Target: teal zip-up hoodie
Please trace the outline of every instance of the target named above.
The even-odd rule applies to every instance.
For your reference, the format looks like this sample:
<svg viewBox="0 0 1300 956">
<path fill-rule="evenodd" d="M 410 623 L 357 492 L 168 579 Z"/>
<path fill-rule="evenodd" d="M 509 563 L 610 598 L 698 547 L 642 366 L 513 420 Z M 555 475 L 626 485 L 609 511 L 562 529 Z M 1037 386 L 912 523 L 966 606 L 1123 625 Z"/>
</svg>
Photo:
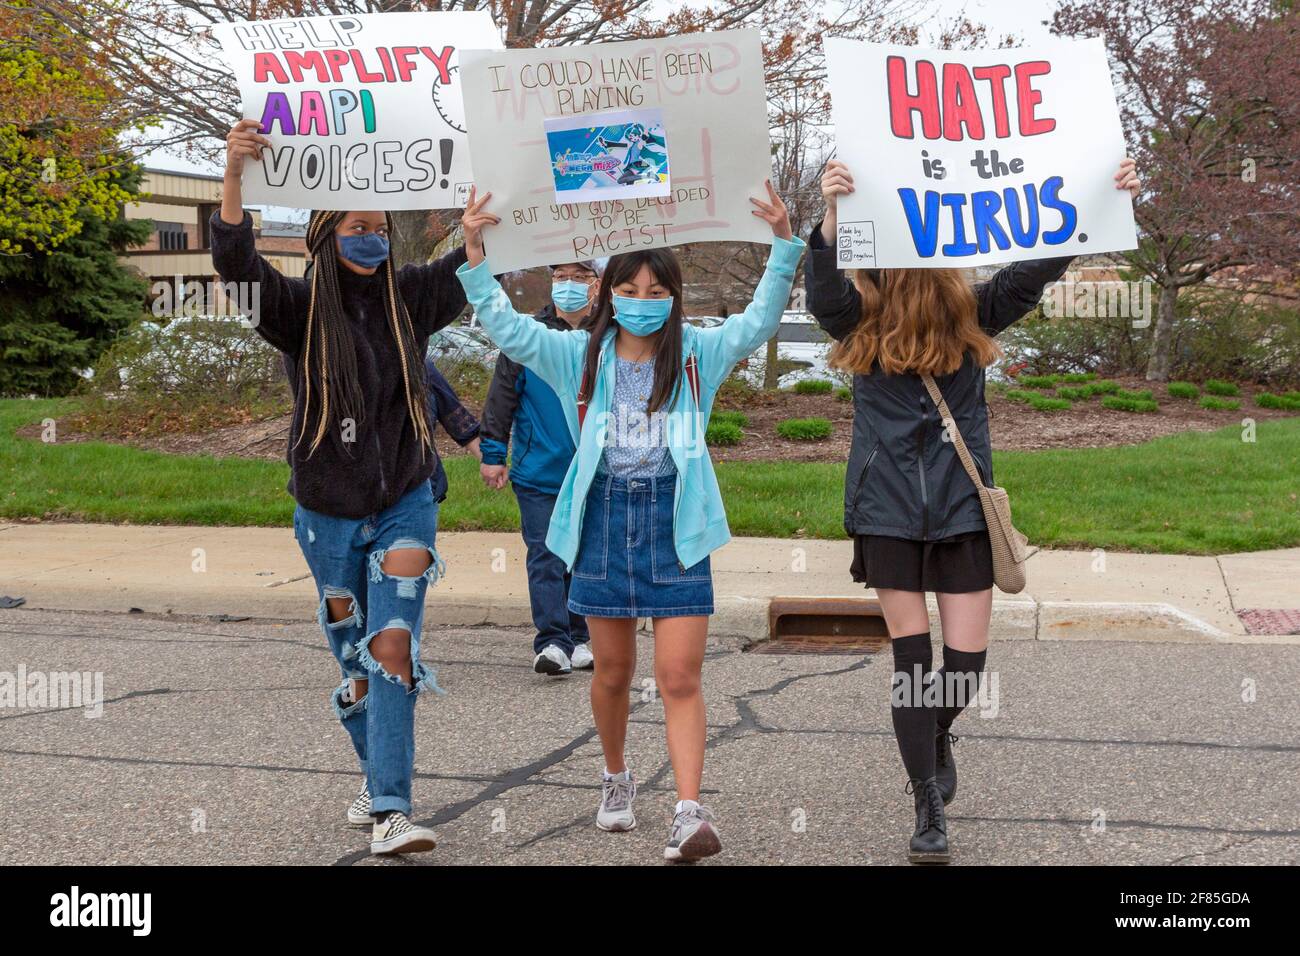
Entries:
<svg viewBox="0 0 1300 956">
<path fill-rule="evenodd" d="M 775 334 L 789 299 L 796 269 L 806 244 L 800 240 L 775 238 L 765 271 L 748 308 L 712 329 L 683 326 L 683 365 L 692 352 L 696 358 L 700 388 L 698 406 L 684 376 L 669 411 L 668 446 L 678 473 L 675 492 L 673 537 L 679 564 L 688 569 L 731 540 L 725 510 L 704 436 L 716 392 L 735 366 Z M 607 333 L 601 349 L 597 375 L 581 434 L 578 426 L 577 401 L 589 332 L 549 329 L 529 316 L 517 312 L 485 261 L 472 269 L 466 262 L 456 272 L 481 323 L 504 354 L 540 375 L 558 394 L 577 449 L 557 498 L 545 543 L 571 570 L 577 557 L 586 499 L 603 452 L 603 438 L 610 411 L 616 363 L 613 329 Z"/>
</svg>

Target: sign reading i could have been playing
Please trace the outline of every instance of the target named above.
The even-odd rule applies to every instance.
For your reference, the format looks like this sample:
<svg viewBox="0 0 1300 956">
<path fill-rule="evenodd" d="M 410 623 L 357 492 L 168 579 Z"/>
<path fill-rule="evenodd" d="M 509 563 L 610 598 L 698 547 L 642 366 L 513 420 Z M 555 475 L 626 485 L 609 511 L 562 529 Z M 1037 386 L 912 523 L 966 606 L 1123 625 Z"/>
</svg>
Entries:
<svg viewBox="0 0 1300 956">
<path fill-rule="evenodd" d="M 485 237 L 489 262 L 497 272 L 691 242 L 731 240 L 771 243 L 771 228 L 751 214 L 750 196 L 765 197 L 764 182 L 771 174 L 761 41 L 757 31 L 741 30 L 573 47 L 500 51 L 465 51 L 461 61 L 476 185 L 494 196 L 488 208 L 503 218 Z M 556 120 L 591 115 L 586 126 Z M 567 193 L 584 201 L 558 202 Z"/>
<path fill-rule="evenodd" d="M 966 267 L 980 264 L 1123 250 L 1137 247 L 1131 196 L 1115 188 L 1113 176 L 1126 152 L 1102 40 L 1054 41 L 1025 48 L 961 52 L 828 39 L 826 47 L 838 159 L 848 165 L 856 191 L 837 200 L 837 262 L 840 268 Z"/>
<path fill-rule="evenodd" d="M 460 51 L 467 47 L 498 48 L 502 44 L 487 12 L 426 13 L 406 12 L 318 17 L 223 24 L 212 28 L 235 74 L 242 97 L 242 116 L 260 121 L 272 144 L 260 162 L 244 163 L 243 194 L 246 202 L 324 209 L 431 209 L 464 206 L 472 179 L 461 88 Z"/>
</svg>

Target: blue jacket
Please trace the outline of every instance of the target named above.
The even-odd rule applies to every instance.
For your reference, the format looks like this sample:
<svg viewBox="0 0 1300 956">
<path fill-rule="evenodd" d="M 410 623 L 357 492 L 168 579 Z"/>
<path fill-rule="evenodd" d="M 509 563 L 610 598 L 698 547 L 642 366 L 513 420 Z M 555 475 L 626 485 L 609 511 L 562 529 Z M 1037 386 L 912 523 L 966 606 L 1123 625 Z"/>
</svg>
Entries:
<svg viewBox="0 0 1300 956">
<path fill-rule="evenodd" d="M 510 462 L 510 479 L 513 483 L 552 495 L 559 493 L 576 448 L 565 421 L 561 400 L 543 378 L 502 353 L 498 357 L 493 377 L 482 412 L 482 461 L 489 465 L 506 465 L 510 443 L 513 439 L 513 456 Z M 562 331 L 571 331 L 571 327 L 557 315 L 553 306 L 549 304 L 533 315 L 534 320 L 548 327 Z"/>
<path fill-rule="evenodd" d="M 673 538 L 680 565 L 691 567 L 731 540 L 724 507 L 704 435 L 716 391 L 737 363 L 777 332 L 805 244 L 796 238 L 789 240 L 775 239 L 766 270 L 748 307 L 719 326 L 705 329 L 684 325 L 682 363 L 695 354 L 700 384 L 698 405 L 690 388 L 679 388 L 668 412 L 667 443 L 679 476 L 675 486 Z M 584 424 L 579 434 L 576 402 L 589 335 L 587 331 L 557 331 L 515 311 L 486 261 L 471 269 L 466 262 L 456 272 L 481 323 L 506 355 L 536 372 L 552 386 L 561 400 L 565 421 L 579 449 L 568 469 L 558 496 L 545 543 L 571 570 L 577 555 L 586 500 L 603 452 L 604 434 L 609 421 L 616 363 L 613 329 L 606 335 L 601 348 L 597 375 Z"/>
</svg>

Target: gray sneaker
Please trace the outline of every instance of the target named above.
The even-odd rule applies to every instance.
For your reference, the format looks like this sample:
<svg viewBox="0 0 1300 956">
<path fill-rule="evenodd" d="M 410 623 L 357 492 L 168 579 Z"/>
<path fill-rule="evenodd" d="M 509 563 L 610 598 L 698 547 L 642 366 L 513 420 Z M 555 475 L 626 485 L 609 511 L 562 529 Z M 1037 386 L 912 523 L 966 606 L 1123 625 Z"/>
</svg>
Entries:
<svg viewBox="0 0 1300 956">
<path fill-rule="evenodd" d="M 707 807 L 698 805 L 683 810 L 675 815 L 670 832 L 670 838 L 663 857 L 668 861 L 689 862 L 717 854 L 723 848 L 714 825 L 714 813 Z"/>
<path fill-rule="evenodd" d="M 636 785 L 632 773 L 628 770 L 625 777 L 621 775 L 610 779 L 603 779 L 602 798 L 596 821 L 599 829 L 612 832 L 620 832 L 632 830 L 636 825 L 632 804 L 636 794 Z"/>
</svg>

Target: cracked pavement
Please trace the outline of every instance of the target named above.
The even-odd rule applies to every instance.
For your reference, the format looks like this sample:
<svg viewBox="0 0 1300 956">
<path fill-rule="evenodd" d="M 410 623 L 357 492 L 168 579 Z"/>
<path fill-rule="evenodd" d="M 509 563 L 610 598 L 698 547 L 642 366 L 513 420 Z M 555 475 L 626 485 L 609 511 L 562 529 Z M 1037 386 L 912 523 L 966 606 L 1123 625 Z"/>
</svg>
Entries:
<svg viewBox="0 0 1300 956">
<path fill-rule="evenodd" d="M 609 835 L 593 827 L 602 757 L 589 714 L 585 674 L 551 680 L 531 673 L 531 631 L 496 628 L 426 628 L 422 655 L 448 693 L 418 706 L 414 820 L 435 827 L 441 843 L 433 853 L 393 860 L 369 858 L 365 831 L 346 827 L 344 811 L 361 782 L 349 745 L 328 704 L 338 673 L 315 623 L 13 610 L 0 612 L 0 672 L 102 671 L 103 715 L 89 720 L 81 710 L 0 706 L 0 864 L 135 863 L 399 865 L 554 863 L 660 864 L 673 798 L 660 706 L 650 689 L 652 637 L 641 635 L 627 752 L 639 782 L 636 831 Z M 996 717 L 969 710 L 954 727 L 961 786 L 948 816 L 955 863 L 1294 864 L 1300 861 L 1300 711 L 1295 707 L 1300 646 L 1002 641 L 991 646 L 988 667 L 998 678 Z M 912 815 L 888 714 L 889 656 L 746 654 L 726 640 L 711 643 L 703 674 L 710 729 L 704 800 L 718 813 L 724 854 L 704 864 L 902 863 Z"/>
</svg>

